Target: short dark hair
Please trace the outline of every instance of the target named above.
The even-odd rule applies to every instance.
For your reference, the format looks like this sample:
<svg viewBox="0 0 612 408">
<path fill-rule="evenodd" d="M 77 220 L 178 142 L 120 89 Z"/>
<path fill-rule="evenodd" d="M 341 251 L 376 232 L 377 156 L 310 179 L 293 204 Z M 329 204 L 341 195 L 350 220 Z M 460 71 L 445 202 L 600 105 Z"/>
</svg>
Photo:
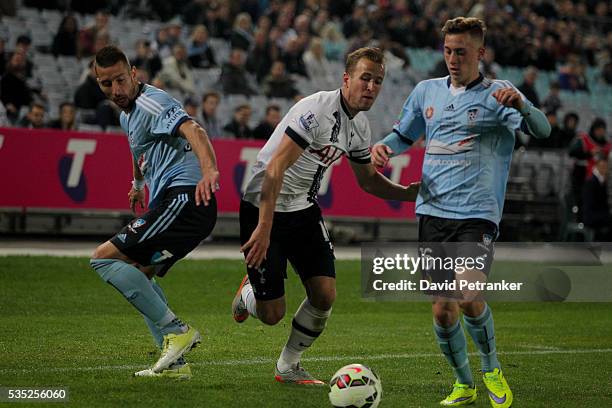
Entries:
<svg viewBox="0 0 612 408">
<path fill-rule="evenodd" d="M 444 25 L 441 31 L 444 37 L 448 34 L 458 34 L 467 33 L 473 37 L 480 39 L 484 45 L 487 28 L 483 20 L 475 17 L 456 17 L 456 18 L 447 20 Z"/>
<path fill-rule="evenodd" d="M 119 62 L 123 62 L 130 69 L 130 63 L 128 58 L 124 52 L 121 49 L 114 45 L 109 45 L 104 47 L 96 53 L 95 58 L 95 65 L 104 68 L 110 67 L 114 65 Z"/>
<path fill-rule="evenodd" d="M 267 115 L 270 111 L 274 110 L 280 112 L 281 110 L 279 106 L 280 105 L 273 104 L 266 106 L 265 114 Z"/>
<path fill-rule="evenodd" d="M 75 104 L 71 102 L 67 101 L 64 102 L 63 102 L 59 105 L 59 109 L 60 111 L 66 106 L 70 106 L 74 108 L 75 108 Z"/>
<path fill-rule="evenodd" d="M 21 44 L 30 45 L 32 41 L 30 37 L 28 35 L 22 34 L 24 35 L 19 35 L 16 40 L 16 44 Z"/>
<path fill-rule="evenodd" d="M 351 74 L 360 59 L 365 58 L 375 63 L 379 64 L 384 65 L 384 54 L 380 48 L 370 47 L 364 47 L 356 50 L 347 55 L 345 67 L 345 72 Z"/>
<path fill-rule="evenodd" d="M 31 111 L 35 108 L 37 107 L 41 109 L 46 112 L 46 108 L 45 105 L 40 102 L 36 101 L 35 101 L 31 103 L 30 103 L 29 107 L 29 111 Z"/>
<path fill-rule="evenodd" d="M 244 109 L 248 109 L 250 110 L 252 109 L 250 105 L 247 103 L 243 104 L 241 104 L 235 107 L 234 112 L 235 113 L 236 113 Z"/>
<path fill-rule="evenodd" d="M 207 92 L 203 95 L 202 100 L 203 104 L 207 99 L 211 97 L 214 97 L 218 99 L 219 101 L 221 97 L 219 93 L 215 91 L 210 91 L 212 92 Z"/>
</svg>

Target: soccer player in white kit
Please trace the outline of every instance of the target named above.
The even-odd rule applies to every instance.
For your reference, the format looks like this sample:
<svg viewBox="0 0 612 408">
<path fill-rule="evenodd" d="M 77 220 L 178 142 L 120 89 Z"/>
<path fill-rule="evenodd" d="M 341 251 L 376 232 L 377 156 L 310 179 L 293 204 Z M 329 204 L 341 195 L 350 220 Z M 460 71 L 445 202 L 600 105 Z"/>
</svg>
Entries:
<svg viewBox="0 0 612 408">
<path fill-rule="evenodd" d="M 241 249 L 245 254 L 248 272 L 241 284 L 232 305 L 233 317 L 238 322 L 242 322 L 250 315 L 269 325 L 277 324 L 285 314 L 284 282 L 288 260 L 302 280 L 307 295 L 294 316 L 290 335 L 275 367 L 275 380 L 284 383 L 324 385 L 300 366 L 300 358 L 322 332 L 329 317 L 336 295 L 333 247 L 323 221 L 316 199 L 321 180 L 327 168 L 343 156 L 347 156 L 360 187 L 365 191 L 384 199 L 414 201 L 418 190 L 418 183 L 405 187 L 392 182 L 376 170 L 370 160 L 371 132 L 367 118 L 360 112 L 369 110 L 375 101 L 382 86 L 385 71 L 382 51 L 376 48 L 361 48 L 348 55 L 341 89 L 316 93 L 297 102 L 284 117 L 266 144 L 259 153 L 244 194 L 240 209 Z"/>
</svg>

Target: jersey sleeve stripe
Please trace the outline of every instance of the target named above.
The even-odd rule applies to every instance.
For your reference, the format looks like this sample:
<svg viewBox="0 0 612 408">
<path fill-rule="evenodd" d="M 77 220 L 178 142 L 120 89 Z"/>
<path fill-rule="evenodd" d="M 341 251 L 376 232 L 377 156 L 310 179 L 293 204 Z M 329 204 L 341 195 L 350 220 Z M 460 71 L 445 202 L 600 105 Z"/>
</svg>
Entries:
<svg viewBox="0 0 612 408">
<path fill-rule="evenodd" d="M 138 106 L 142 108 L 142 109 L 151 114 L 157 116 L 155 115 L 159 115 L 160 112 L 158 112 L 151 107 L 150 105 L 146 104 L 142 101 L 141 102 L 140 98 L 136 100 L 137 107 Z"/>
<path fill-rule="evenodd" d="M 371 156 L 367 155 L 369 156 L 361 157 L 354 157 L 348 156 L 348 159 L 356 163 L 361 164 L 367 164 L 371 162 Z"/>
<path fill-rule="evenodd" d="M 393 129 L 393 133 L 397 134 L 398 136 L 401 140 L 409 145 L 411 145 L 415 142 L 409 138 L 401 134 L 397 129 Z"/>
<path fill-rule="evenodd" d="M 142 99 L 147 102 L 154 108 L 160 111 L 160 113 L 163 109 L 162 105 L 161 104 L 145 94 L 143 94 L 139 97 Z"/>
<path fill-rule="evenodd" d="M 178 120 L 174 126 L 171 132 L 171 135 L 176 137 L 181 135 L 178 135 L 178 130 L 181 125 L 185 122 L 192 119 L 187 115 L 185 115 Z"/>
<path fill-rule="evenodd" d="M 297 144 L 302 148 L 305 149 L 309 146 L 310 143 L 290 127 L 288 126 L 285 131 L 286 134 Z"/>
</svg>

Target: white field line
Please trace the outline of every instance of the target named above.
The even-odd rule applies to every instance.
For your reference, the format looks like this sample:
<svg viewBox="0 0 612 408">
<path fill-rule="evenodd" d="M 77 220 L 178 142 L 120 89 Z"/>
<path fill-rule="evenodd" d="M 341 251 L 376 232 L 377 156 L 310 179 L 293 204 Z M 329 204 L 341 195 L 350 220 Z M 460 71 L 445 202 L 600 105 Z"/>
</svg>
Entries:
<svg viewBox="0 0 612 408">
<path fill-rule="evenodd" d="M 105 366 L 73 367 L 43 367 L 22 369 L 16 368 L 0 368 L 0 374 L 37 373 L 80 372 L 103 371 L 110 370 L 133 371 L 147 368 L 146 366 L 138 365 L 107 365 Z M 401 354 L 387 354 L 371 355 L 349 356 L 327 356 L 303 358 L 303 362 L 364 361 L 402 359 L 411 359 L 441 357 L 441 353 L 405 353 Z M 531 356 L 542 355 L 568 355 L 612 353 L 612 348 L 604 349 L 582 349 L 548 350 L 514 351 L 500 352 L 497 354 L 510 356 L 515 355 L 527 355 Z M 217 366 L 248 366 L 266 364 L 274 364 L 277 359 L 267 358 L 253 358 L 255 359 L 233 360 L 226 360 L 208 361 L 196 363 L 190 362 L 190 365 L 198 367 Z M 478 353 L 470 353 L 473 357 Z"/>
</svg>

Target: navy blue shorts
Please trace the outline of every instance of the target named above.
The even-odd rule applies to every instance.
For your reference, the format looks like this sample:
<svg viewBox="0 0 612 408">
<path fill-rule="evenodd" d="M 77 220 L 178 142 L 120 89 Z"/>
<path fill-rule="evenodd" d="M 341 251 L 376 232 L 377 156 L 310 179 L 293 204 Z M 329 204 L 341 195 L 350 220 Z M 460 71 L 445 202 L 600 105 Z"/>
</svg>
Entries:
<svg viewBox="0 0 612 408">
<path fill-rule="evenodd" d="M 211 233 L 215 225 L 217 217 L 217 206 L 214 196 L 209 202 L 209 206 L 195 206 L 195 186 L 181 186 L 167 188 L 157 206 L 132 221 L 110 240 L 120 251 L 132 260 L 143 266 L 157 266 L 156 275 L 163 276 L 174 263 L 183 258 L 196 247 Z"/>
</svg>

